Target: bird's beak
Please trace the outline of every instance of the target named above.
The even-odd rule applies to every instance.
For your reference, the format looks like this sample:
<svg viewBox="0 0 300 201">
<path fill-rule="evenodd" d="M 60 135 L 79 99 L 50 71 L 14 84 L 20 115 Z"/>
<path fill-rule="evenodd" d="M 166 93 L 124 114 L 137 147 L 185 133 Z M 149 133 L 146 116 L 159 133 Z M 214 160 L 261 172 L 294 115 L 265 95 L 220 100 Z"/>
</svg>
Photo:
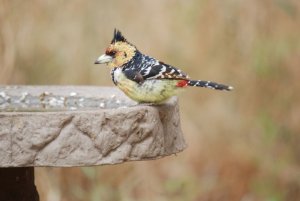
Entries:
<svg viewBox="0 0 300 201">
<path fill-rule="evenodd" d="M 111 62 L 113 59 L 114 58 L 108 55 L 104 54 L 100 56 L 100 58 L 99 56 L 95 62 L 95 64 L 102 64 Z"/>
</svg>

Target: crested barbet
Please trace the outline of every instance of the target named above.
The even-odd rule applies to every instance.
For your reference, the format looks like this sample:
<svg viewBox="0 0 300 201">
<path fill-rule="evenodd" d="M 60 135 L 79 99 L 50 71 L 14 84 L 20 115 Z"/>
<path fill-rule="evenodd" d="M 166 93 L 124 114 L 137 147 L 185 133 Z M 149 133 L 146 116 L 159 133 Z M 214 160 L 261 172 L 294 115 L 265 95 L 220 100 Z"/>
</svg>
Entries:
<svg viewBox="0 0 300 201">
<path fill-rule="evenodd" d="M 229 91 L 233 89 L 233 87 L 209 81 L 197 80 L 191 80 L 187 74 L 174 67 L 142 53 L 132 44 L 127 41 L 120 31 L 115 29 L 112 41 L 106 50 L 104 54 L 99 57 L 95 62 L 95 64 L 107 64 L 111 69 L 111 74 L 113 82 L 119 88 L 129 97 L 135 101 L 141 103 L 148 103 L 159 104 L 164 102 L 171 97 L 176 95 L 181 91 L 189 86 L 204 87 L 219 90 L 225 90 Z"/>
</svg>

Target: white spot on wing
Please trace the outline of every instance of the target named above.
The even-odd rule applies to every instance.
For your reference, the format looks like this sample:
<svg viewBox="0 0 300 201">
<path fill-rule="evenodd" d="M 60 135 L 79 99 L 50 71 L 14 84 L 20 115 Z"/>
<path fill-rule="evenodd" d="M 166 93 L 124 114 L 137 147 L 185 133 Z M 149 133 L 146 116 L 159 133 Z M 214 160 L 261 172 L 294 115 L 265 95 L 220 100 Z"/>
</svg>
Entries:
<svg viewBox="0 0 300 201">
<path fill-rule="evenodd" d="M 149 68 L 146 68 L 144 74 L 143 72 L 143 76 L 148 75 L 150 73 L 151 69 L 151 67 L 147 67 Z"/>
<path fill-rule="evenodd" d="M 159 73 L 154 77 L 158 78 L 157 77 L 163 78 L 166 77 L 162 74 L 166 71 L 166 67 L 165 66 L 161 66 L 163 67 L 161 68 Z"/>
</svg>

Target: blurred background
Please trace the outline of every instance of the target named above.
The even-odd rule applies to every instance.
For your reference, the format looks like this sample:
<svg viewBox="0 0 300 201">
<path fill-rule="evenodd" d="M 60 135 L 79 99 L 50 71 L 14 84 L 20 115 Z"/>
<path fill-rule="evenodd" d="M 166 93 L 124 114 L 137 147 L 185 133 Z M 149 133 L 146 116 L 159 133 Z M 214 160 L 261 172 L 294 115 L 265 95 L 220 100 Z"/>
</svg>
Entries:
<svg viewBox="0 0 300 201">
<path fill-rule="evenodd" d="M 250 1 L 234 0 L 214 0 L 132 1 L 99 1 L 95 0 L 85 1 L 34 0 L 30 1 L 0 0 L 0 84 L 59 85 L 84 85 L 113 86 L 108 67 L 93 64 L 96 58 L 103 53 L 112 38 L 113 28 L 119 28 L 130 42 L 134 44 L 143 52 L 165 62 L 181 68 L 193 78 L 216 81 L 234 86 L 234 92 L 222 92 L 197 88 L 189 88 L 180 98 L 182 129 L 189 146 L 185 151 L 177 155 L 154 161 L 132 162 L 114 166 L 75 168 L 36 168 L 36 182 L 42 201 L 121 201 L 150 200 L 164 201 L 171 200 L 212 201 L 227 200 L 256 201 L 265 200 L 269 201 L 300 200 L 300 13 L 300 0 L 254 0 Z"/>
</svg>

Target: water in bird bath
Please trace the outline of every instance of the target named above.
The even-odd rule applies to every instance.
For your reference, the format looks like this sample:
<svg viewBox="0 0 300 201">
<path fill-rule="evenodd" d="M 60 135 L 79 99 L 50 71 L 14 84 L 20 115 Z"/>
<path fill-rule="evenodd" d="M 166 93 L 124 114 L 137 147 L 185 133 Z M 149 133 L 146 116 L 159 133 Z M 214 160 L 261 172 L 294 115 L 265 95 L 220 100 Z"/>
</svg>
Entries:
<svg viewBox="0 0 300 201">
<path fill-rule="evenodd" d="M 111 94 L 109 98 L 93 97 L 89 96 L 85 96 L 81 94 L 76 91 L 76 86 L 74 91 L 69 91 L 64 94 L 58 94 L 51 92 L 45 90 L 38 93 L 31 93 L 31 90 L 26 90 L 26 87 L 21 87 L 22 90 L 18 89 L 17 86 L 11 87 L 12 86 L 4 87 L 0 87 L 0 112 L 40 112 L 63 111 L 85 110 L 104 109 L 109 109 L 116 108 L 125 107 L 129 106 L 128 101 L 117 98 L 114 94 Z"/>
</svg>

